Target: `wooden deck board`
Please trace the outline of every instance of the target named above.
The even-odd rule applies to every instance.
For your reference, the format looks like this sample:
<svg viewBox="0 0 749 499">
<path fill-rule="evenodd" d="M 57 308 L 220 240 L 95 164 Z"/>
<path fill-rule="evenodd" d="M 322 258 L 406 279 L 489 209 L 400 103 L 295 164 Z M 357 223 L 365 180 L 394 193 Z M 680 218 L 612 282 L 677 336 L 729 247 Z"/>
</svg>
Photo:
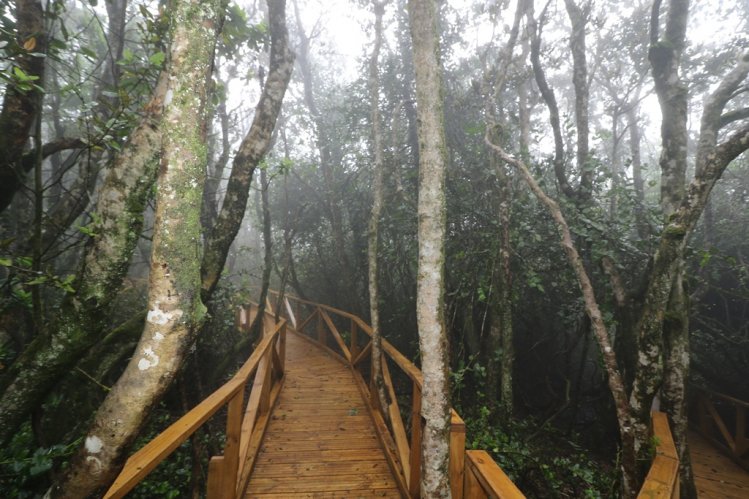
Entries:
<svg viewBox="0 0 749 499">
<path fill-rule="evenodd" d="M 258 455 L 245 497 L 279 498 L 346 497 L 401 497 L 376 434 L 374 424 L 349 369 L 325 352 L 293 334 L 287 336 L 286 378 Z"/>
<path fill-rule="evenodd" d="M 740 467 L 729 458 L 725 456 L 702 436 L 694 432 L 690 432 L 689 437 L 690 451 L 698 494 L 701 499 L 749 499 L 749 473 Z"/>
</svg>

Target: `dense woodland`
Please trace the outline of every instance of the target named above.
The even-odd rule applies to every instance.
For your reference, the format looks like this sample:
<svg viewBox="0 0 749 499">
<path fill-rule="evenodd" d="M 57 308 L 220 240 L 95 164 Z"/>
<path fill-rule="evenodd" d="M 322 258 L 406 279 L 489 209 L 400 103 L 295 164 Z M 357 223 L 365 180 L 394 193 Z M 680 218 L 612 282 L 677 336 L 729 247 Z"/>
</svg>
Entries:
<svg viewBox="0 0 749 499">
<path fill-rule="evenodd" d="M 421 484 L 424 497 L 444 497 L 447 409 L 453 404 L 467 421 L 469 445 L 488 450 L 528 497 L 630 497 L 637 491 L 653 449 L 647 428 L 653 400 L 668 414 L 681 457 L 681 496 L 695 497 L 685 439 L 691 394 L 699 386 L 749 400 L 749 93 L 749 3 L 743 1 L 633 0 L 468 1 L 402 0 L 280 0 L 231 2 L 220 0 L 11 0 L 0 3 L 0 480 L 2 497 L 94 497 L 113 480 L 127 455 L 226 381 L 252 350 L 258 331 L 248 337 L 234 328 L 234 308 L 249 301 L 265 303 L 270 288 L 356 313 L 424 370 L 425 468 Z M 198 433 L 133 492 L 134 497 L 199 497 L 205 488 L 206 462 L 223 439 L 218 430 Z"/>
</svg>

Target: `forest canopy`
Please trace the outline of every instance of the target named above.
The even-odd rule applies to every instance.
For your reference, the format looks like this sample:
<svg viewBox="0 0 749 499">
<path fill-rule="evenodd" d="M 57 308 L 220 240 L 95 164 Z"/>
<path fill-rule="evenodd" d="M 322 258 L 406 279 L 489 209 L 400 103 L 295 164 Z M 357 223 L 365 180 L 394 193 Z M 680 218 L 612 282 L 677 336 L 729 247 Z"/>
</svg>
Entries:
<svg viewBox="0 0 749 499">
<path fill-rule="evenodd" d="M 742 1 L 637 0 L 461 1 L 411 0 L 209 0 L 15 0 L 0 4 L 0 493 L 9 497 L 94 497 L 111 484 L 128 455 L 206 397 L 236 371 L 260 339 L 261 319 L 249 333 L 235 328 L 235 310 L 245 303 L 282 304 L 273 290 L 350 312 L 372 324 L 372 374 L 381 408 L 388 405 L 380 359 L 385 339 L 424 371 L 425 461 L 446 469 L 449 409 L 455 406 L 466 420 L 468 445 L 490 453 L 527 496 L 633 497 L 652 457 L 651 407 L 667 413 L 679 456 L 682 497 L 696 497 L 686 435 L 699 389 L 749 401 L 749 64 L 749 3 Z M 209 458 L 222 448 L 221 430 L 209 424 L 133 491 L 135 497 L 203 495 Z M 444 477 L 423 474 L 422 495 L 446 489 Z"/>
</svg>

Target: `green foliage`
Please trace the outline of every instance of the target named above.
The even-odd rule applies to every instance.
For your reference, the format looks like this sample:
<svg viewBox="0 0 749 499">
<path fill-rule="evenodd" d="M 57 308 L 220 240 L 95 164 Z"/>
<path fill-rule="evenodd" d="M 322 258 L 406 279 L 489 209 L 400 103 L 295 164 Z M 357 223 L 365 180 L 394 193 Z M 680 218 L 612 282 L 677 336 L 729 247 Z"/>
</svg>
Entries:
<svg viewBox="0 0 749 499">
<path fill-rule="evenodd" d="M 500 425 L 490 409 L 483 406 L 464 415 L 467 424 L 468 446 L 489 451 L 508 475 L 528 497 L 556 497 L 595 498 L 612 497 L 616 488 L 615 478 L 617 474 L 613 464 L 601 459 L 579 445 L 576 440 L 547 425 L 539 427 L 538 422 L 531 418 L 521 421 L 508 421 Z"/>
<path fill-rule="evenodd" d="M 0 450 L 0 489 L 5 497 L 10 497 L 22 499 L 35 497 L 39 497 L 50 484 L 50 471 L 68 460 L 80 444 L 80 439 L 64 444 L 59 444 L 48 447 L 39 447 L 34 440 L 29 424 L 27 424 L 18 432 L 7 447 Z"/>
</svg>

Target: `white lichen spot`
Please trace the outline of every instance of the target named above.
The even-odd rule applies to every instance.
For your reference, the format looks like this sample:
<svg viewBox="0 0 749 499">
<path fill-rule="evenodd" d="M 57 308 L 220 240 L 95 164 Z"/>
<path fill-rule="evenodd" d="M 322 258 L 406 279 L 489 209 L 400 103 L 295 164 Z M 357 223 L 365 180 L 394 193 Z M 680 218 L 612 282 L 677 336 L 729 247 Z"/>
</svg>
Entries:
<svg viewBox="0 0 749 499">
<path fill-rule="evenodd" d="M 611 353 L 612 350 L 610 346 L 606 346 L 604 349 L 605 353 Z"/>
<path fill-rule="evenodd" d="M 157 331 L 153 336 L 153 338 L 156 342 L 160 342 L 161 341 L 165 338 L 163 334 L 162 333 Z"/>
<path fill-rule="evenodd" d="M 87 456 L 86 459 L 87 466 L 89 466 L 94 473 L 96 473 L 100 472 L 102 468 L 102 464 L 100 460 L 97 458 L 93 456 Z"/>
<path fill-rule="evenodd" d="M 153 367 L 157 366 L 159 362 L 159 356 L 155 353 L 151 347 L 146 347 L 143 352 L 144 357 L 139 360 L 138 365 L 139 370 L 144 371 Z"/>
<path fill-rule="evenodd" d="M 164 101 L 164 105 L 168 105 L 172 102 L 173 98 L 173 94 L 174 94 L 172 89 L 169 89 L 166 93 Z"/>
<path fill-rule="evenodd" d="M 94 435 L 92 436 L 88 436 L 85 441 L 85 447 L 87 452 L 91 454 L 98 454 L 103 448 L 103 443 L 99 437 Z"/>
<path fill-rule="evenodd" d="M 170 320 L 177 319 L 182 315 L 182 310 L 177 310 L 170 312 L 166 312 L 160 309 L 159 306 L 160 302 L 157 301 L 154 306 L 154 309 L 150 310 L 147 315 L 147 321 L 152 324 L 163 325 L 167 324 Z"/>
</svg>

